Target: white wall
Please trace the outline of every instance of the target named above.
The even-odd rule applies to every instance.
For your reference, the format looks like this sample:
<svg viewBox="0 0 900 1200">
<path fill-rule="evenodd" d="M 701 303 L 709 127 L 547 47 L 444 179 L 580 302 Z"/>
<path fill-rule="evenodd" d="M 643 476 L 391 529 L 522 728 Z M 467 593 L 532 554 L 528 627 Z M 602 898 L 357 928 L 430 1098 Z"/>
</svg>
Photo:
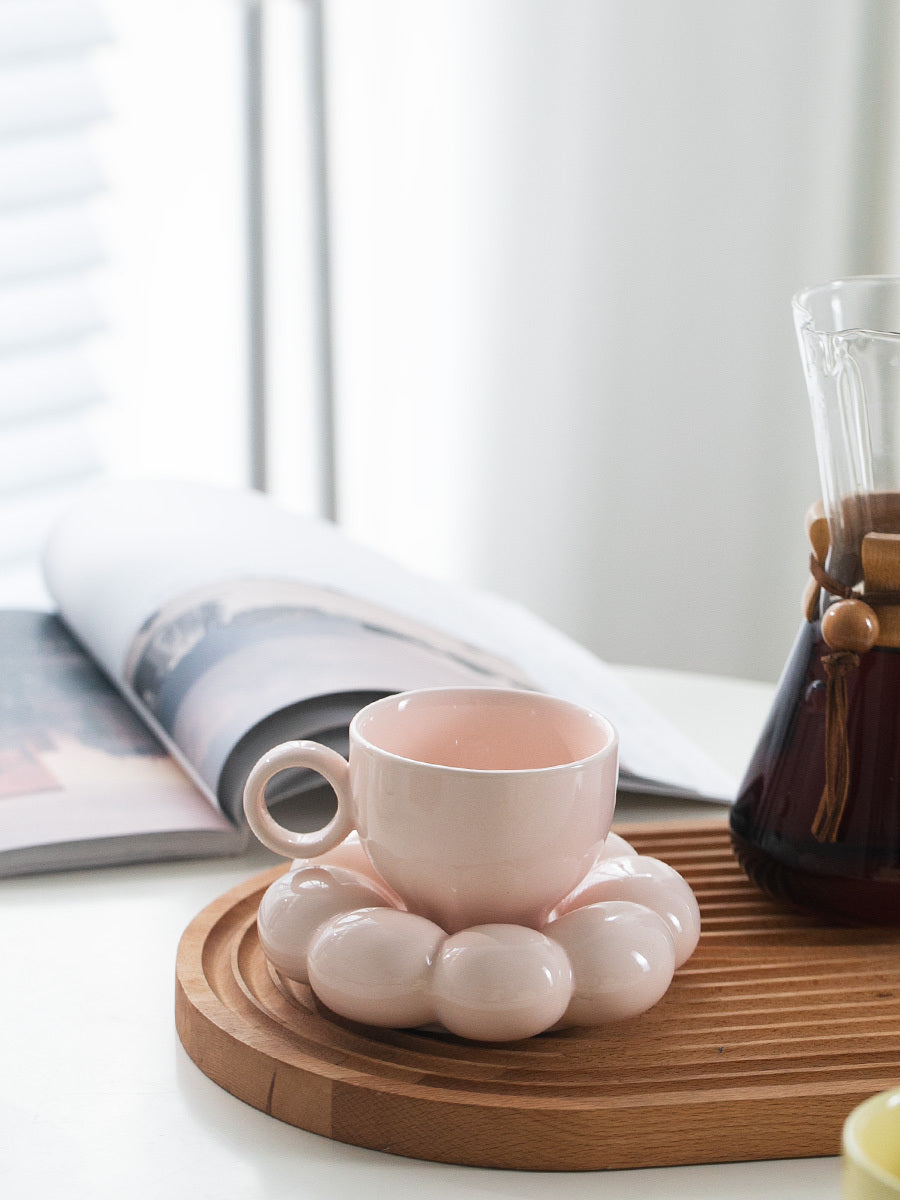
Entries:
<svg viewBox="0 0 900 1200">
<path fill-rule="evenodd" d="M 499 590 L 535 608 L 610 660 L 775 678 L 797 628 L 805 570 L 804 511 L 819 492 L 810 421 L 791 321 L 790 296 L 802 286 L 848 273 L 900 271 L 897 242 L 884 229 L 894 198 L 868 190 L 872 173 L 896 180 L 895 133 L 865 90 L 875 88 L 897 34 L 892 5 L 829 0 L 431 0 L 333 0 L 328 7 L 336 354 L 341 518 L 353 533 L 417 566 Z"/>
<path fill-rule="evenodd" d="M 340 519 L 354 535 L 424 570 L 490 587 L 528 604 L 609 659 L 775 678 L 797 628 L 805 571 L 804 510 L 819 491 L 811 428 L 790 315 L 790 295 L 802 286 L 852 272 L 900 272 L 899 9 L 889 0 L 325 0 Z M 230 483 L 248 478 L 242 4 L 235 0 L 105 0 L 116 40 L 106 62 L 111 238 L 110 428 L 114 460 L 128 473 L 178 473 Z M 270 479 L 277 495 L 309 510 L 318 498 L 309 196 L 302 175 L 308 161 L 307 0 L 263 0 L 269 73 L 266 86 L 270 235 L 267 297 Z"/>
</svg>

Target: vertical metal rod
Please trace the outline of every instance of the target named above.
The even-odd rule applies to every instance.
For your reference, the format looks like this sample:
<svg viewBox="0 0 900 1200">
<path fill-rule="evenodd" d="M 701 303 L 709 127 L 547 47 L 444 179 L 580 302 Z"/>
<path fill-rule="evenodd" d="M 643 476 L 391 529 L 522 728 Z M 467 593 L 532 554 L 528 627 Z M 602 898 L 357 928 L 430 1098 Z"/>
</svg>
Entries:
<svg viewBox="0 0 900 1200">
<path fill-rule="evenodd" d="M 244 7 L 245 179 L 247 270 L 248 414 L 248 472 L 250 485 L 264 491 L 268 483 L 267 460 L 267 394 L 265 333 L 266 321 L 265 226 L 264 206 L 263 15 L 260 0 L 248 0 Z"/>
<path fill-rule="evenodd" d="M 307 70 L 311 118 L 312 177 L 310 191 L 312 199 L 313 257 L 317 362 L 320 467 L 319 472 L 319 504 L 321 515 L 334 520 L 338 518 L 334 392 L 330 225 L 328 202 L 329 179 L 327 144 L 327 110 L 325 72 L 324 0 L 307 0 L 309 9 L 308 66 Z"/>
</svg>

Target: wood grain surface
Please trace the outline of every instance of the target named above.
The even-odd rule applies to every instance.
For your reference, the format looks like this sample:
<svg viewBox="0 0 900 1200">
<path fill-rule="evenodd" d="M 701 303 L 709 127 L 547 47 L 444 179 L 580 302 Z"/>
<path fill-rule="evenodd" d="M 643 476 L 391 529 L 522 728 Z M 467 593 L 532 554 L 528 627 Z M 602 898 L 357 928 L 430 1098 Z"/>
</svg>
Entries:
<svg viewBox="0 0 900 1200">
<path fill-rule="evenodd" d="M 862 542 L 862 560 L 865 586 L 864 591 L 900 591 L 900 534 L 874 532 L 865 535 Z M 880 629 L 877 645 L 895 648 L 900 647 L 900 605 L 879 606 L 877 612 Z"/>
<path fill-rule="evenodd" d="M 900 1082 L 900 930 L 834 927 L 770 901 L 746 880 L 731 855 L 726 823 L 715 821 L 618 828 L 640 851 L 664 859 L 686 876 L 698 896 L 704 921 L 700 944 L 659 1005 L 640 1017 L 620 1024 L 548 1033 L 520 1043 L 484 1045 L 437 1032 L 377 1030 L 342 1020 L 321 1007 L 306 987 L 282 982 L 270 971 L 258 944 L 254 920 L 260 895 L 281 869 L 258 875 L 199 913 L 184 934 L 177 955 L 176 1025 L 185 1050 L 204 1073 L 236 1097 L 292 1125 L 344 1142 L 405 1156 L 452 1163 L 532 1170 L 593 1170 L 837 1154 L 843 1118 L 865 1097 Z"/>
</svg>

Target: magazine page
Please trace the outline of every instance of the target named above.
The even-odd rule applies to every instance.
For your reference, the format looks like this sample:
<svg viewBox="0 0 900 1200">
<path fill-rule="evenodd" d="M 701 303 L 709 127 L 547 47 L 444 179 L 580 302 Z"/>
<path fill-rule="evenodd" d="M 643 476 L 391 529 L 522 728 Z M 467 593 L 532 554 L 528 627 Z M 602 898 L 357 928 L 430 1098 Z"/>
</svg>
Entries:
<svg viewBox="0 0 900 1200">
<path fill-rule="evenodd" d="M 190 782 L 58 620 L 50 613 L 7 610 L 0 613 L 0 874 L 204 853 L 223 853 L 239 849 L 244 839 Z"/>
<path fill-rule="evenodd" d="M 273 745 L 289 738 L 327 739 L 341 733 L 335 748 L 347 753 L 347 728 L 358 709 L 374 698 L 422 686 L 487 684 L 508 687 L 530 686 L 514 668 L 476 649 L 418 627 L 414 622 L 355 598 L 288 580 L 233 579 L 190 590 L 162 606 L 145 622 L 132 642 L 122 673 L 123 682 L 230 817 L 239 819 L 243 785 L 254 762 Z M 270 791 L 270 801 L 288 798 L 322 780 L 312 773 L 293 772 Z"/>
<path fill-rule="evenodd" d="M 106 482 L 93 488 L 61 519 L 48 541 L 44 562 L 47 584 L 65 620 L 107 673 L 141 704 L 128 676 L 136 678 L 146 635 L 186 602 L 189 609 L 202 596 L 219 596 L 223 586 L 234 582 L 263 596 L 268 588 L 301 586 L 347 602 L 333 614 L 354 621 L 353 603 L 375 606 L 378 626 L 402 634 L 404 621 L 411 623 L 412 639 L 460 662 L 466 670 L 484 668 L 525 685 L 557 694 L 603 711 L 619 729 L 622 768 L 630 786 L 730 801 L 735 784 L 590 652 L 521 607 L 500 598 L 420 576 L 351 541 L 329 522 L 290 514 L 257 492 L 173 481 Z M 339 670 L 330 679 L 328 692 L 366 689 L 373 677 L 350 670 L 341 679 Z M 269 685 L 262 662 L 240 684 L 247 693 Z M 295 703 L 311 692 L 298 680 Z M 164 637 L 152 656 L 164 658 Z M 212 753 L 221 759 L 221 745 Z"/>
</svg>

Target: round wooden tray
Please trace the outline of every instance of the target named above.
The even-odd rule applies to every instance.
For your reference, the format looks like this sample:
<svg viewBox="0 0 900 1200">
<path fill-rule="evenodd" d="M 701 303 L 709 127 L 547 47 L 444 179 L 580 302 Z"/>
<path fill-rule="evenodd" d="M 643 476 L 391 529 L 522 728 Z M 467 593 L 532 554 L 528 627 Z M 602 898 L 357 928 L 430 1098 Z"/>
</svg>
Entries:
<svg viewBox="0 0 900 1200">
<path fill-rule="evenodd" d="M 699 898 L 704 924 L 700 945 L 661 1002 L 640 1017 L 620 1024 L 550 1033 L 522 1042 L 487 1046 L 440 1033 L 371 1029 L 340 1019 L 318 1004 L 307 987 L 285 984 L 271 972 L 257 941 L 255 919 L 259 898 L 282 868 L 258 875 L 202 911 L 184 933 L 177 957 L 176 1026 L 185 1049 L 202 1071 L 237 1098 L 285 1122 L 351 1144 L 427 1160 L 531 1170 L 585 1170 L 836 1154 L 844 1117 L 860 1099 L 900 1081 L 900 932 L 828 928 L 771 902 L 749 885 L 732 858 L 725 824 L 718 822 L 620 829 L 639 851 L 665 859 L 687 878 Z"/>
</svg>

